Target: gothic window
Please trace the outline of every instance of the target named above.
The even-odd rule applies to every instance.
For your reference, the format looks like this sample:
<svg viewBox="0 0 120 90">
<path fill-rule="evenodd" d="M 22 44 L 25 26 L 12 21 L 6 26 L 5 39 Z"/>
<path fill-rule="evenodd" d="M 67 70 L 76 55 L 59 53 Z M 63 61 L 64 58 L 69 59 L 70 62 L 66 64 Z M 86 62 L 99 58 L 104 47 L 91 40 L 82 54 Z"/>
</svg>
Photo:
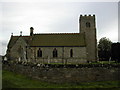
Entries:
<svg viewBox="0 0 120 90">
<path fill-rule="evenodd" d="M 38 57 L 42 57 L 42 50 L 39 48 L 38 52 L 37 50 L 37 55 Z"/>
<path fill-rule="evenodd" d="M 70 52 L 70 57 L 73 57 L 73 49 L 71 49 Z"/>
<path fill-rule="evenodd" d="M 86 27 L 90 27 L 90 22 L 87 22 L 86 25 Z"/>
<path fill-rule="evenodd" d="M 58 55 L 57 54 L 57 50 L 56 47 L 53 51 L 53 57 L 57 57 Z"/>
</svg>

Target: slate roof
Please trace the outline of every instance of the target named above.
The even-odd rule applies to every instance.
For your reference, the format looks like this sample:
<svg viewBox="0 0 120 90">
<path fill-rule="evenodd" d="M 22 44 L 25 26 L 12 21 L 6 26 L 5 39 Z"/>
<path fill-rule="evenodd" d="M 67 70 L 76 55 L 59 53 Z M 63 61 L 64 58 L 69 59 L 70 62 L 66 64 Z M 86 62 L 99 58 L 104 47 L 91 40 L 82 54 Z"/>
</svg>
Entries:
<svg viewBox="0 0 120 90">
<path fill-rule="evenodd" d="M 30 46 L 85 46 L 85 40 L 84 36 L 85 36 L 83 32 L 83 34 L 77 33 L 67 33 L 69 34 L 65 33 L 67 34 L 63 33 L 59 33 L 61 34 L 35 34 L 32 41 L 31 40 Z"/>
<path fill-rule="evenodd" d="M 15 44 L 17 40 L 21 37 L 25 40 L 27 44 L 29 44 L 30 36 L 11 36 L 10 40 L 8 44 L 8 48 L 10 48 Z"/>
<path fill-rule="evenodd" d="M 11 36 L 11 38 L 8 45 L 8 48 L 11 48 L 15 43 L 18 39 L 20 37 L 22 37 L 26 42 L 29 46 L 85 46 L 85 34 L 83 33 L 59 33 L 61 34 L 57 33 L 57 34 L 55 33 L 53 34 L 35 34 L 32 36 Z"/>
<path fill-rule="evenodd" d="M 8 48 L 11 48 L 17 40 L 18 38 L 19 37 L 11 36 L 10 40 L 8 44 Z"/>
</svg>

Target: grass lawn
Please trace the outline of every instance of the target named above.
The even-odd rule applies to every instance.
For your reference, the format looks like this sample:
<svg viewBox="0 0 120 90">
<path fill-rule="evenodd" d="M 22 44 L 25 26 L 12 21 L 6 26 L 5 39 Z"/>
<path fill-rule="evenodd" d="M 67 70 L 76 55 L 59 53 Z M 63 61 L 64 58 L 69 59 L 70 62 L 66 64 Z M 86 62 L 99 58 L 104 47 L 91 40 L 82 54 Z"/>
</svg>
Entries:
<svg viewBox="0 0 120 90">
<path fill-rule="evenodd" d="M 28 77 L 22 75 L 16 74 L 15 73 L 3 70 L 2 75 L 2 88 L 114 88 L 118 89 L 118 83 L 120 83 L 120 82 L 116 81 L 112 81 L 98 82 L 85 83 L 73 84 L 75 83 L 71 84 L 67 84 L 69 83 L 63 84 L 56 84 L 45 82 L 40 82 L 42 81 L 32 79 Z"/>
</svg>

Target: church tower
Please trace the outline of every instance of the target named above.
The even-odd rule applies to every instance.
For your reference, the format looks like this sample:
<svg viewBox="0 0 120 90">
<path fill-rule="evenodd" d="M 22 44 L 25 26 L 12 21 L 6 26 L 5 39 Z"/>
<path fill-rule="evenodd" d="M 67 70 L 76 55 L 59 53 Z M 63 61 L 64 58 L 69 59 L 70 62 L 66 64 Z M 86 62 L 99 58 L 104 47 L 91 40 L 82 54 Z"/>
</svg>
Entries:
<svg viewBox="0 0 120 90">
<path fill-rule="evenodd" d="M 87 50 L 87 60 L 91 62 L 95 62 L 97 59 L 97 45 L 96 32 L 96 28 L 95 15 L 91 16 L 90 14 L 89 16 L 85 15 L 84 16 L 80 15 L 79 24 L 80 29 L 79 27 L 80 34 L 81 33 L 85 33 L 86 48 Z"/>
</svg>

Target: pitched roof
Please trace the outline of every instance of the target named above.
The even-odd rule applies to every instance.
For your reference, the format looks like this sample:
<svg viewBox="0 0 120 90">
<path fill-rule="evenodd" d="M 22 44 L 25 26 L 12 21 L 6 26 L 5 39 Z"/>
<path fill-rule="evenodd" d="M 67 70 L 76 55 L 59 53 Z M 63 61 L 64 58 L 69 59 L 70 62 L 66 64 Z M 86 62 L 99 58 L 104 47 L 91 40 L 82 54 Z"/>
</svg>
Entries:
<svg viewBox="0 0 120 90">
<path fill-rule="evenodd" d="M 83 33 L 59 33 L 61 34 L 57 33 L 57 34 L 55 33 L 53 34 L 35 34 L 32 36 L 11 36 L 11 38 L 8 45 L 8 48 L 10 48 L 15 44 L 19 37 L 20 37 L 24 38 L 22 39 L 25 40 L 28 45 L 33 46 L 85 46 L 85 34 Z"/>
<path fill-rule="evenodd" d="M 16 42 L 19 38 L 20 37 L 21 37 L 27 42 L 25 43 L 29 43 L 29 40 L 30 36 L 11 36 L 10 40 L 8 44 L 8 48 L 11 48 Z"/>
<path fill-rule="evenodd" d="M 53 34 L 34 34 L 34 35 L 31 41 L 30 42 L 30 46 L 85 46 L 85 34 L 83 33 L 62 33 L 58 34 L 60 33 L 56 34 L 55 33 Z"/>
<path fill-rule="evenodd" d="M 14 36 L 11 36 L 10 40 L 8 44 L 8 48 L 11 48 L 17 40 L 19 37 L 17 36 L 18 37 Z"/>
</svg>

